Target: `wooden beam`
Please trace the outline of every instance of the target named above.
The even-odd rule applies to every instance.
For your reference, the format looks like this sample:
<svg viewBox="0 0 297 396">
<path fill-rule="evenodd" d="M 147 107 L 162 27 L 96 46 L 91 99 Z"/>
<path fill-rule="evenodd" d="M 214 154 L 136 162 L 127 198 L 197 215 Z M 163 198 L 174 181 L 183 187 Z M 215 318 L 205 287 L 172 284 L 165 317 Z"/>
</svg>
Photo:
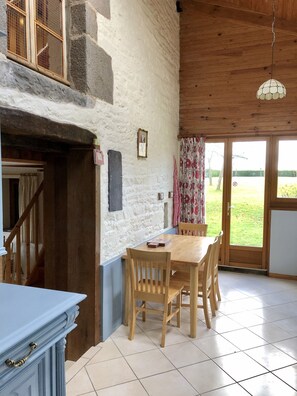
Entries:
<svg viewBox="0 0 297 396">
<path fill-rule="evenodd" d="M 225 6 L 217 5 L 215 1 L 199 0 L 189 0 L 197 6 L 197 11 L 215 17 L 223 18 L 235 22 L 242 23 L 246 25 L 252 25 L 271 30 L 272 26 L 272 15 L 269 15 L 253 11 L 234 8 L 229 7 Z M 294 22 L 286 20 L 282 18 L 277 18 L 275 25 L 275 31 L 280 31 L 290 33 L 296 35 L 297 33 L 297 24 Z"/>
</svg>

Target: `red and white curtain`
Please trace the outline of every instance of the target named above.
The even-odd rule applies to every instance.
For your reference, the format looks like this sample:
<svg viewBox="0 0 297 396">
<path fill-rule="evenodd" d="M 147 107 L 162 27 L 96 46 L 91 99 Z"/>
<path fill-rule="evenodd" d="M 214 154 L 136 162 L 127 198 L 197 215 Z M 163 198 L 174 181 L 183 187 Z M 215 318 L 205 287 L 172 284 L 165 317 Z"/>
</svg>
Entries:
<svg viewBox="0 0 297 396">
<path fill-rule="evenodd" d="M 199 137 L 194 137 L 192 138 L 182 138 L 180 146 L 180 188 L 181 204 L 180 219 L 182 222 L 201 223 L 205 223 L 205 138 Z"/>
</svg>

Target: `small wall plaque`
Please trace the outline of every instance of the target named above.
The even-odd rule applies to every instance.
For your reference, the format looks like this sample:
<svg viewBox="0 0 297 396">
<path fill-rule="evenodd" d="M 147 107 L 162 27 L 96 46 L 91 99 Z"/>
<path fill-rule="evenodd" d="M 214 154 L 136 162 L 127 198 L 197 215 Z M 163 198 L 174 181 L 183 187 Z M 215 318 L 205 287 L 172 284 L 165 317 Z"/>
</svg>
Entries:
<svg viewBox="0 0 297 396">
<path fill-rule="evenodd" d="M 138 129 L 137 140 L 137 156 L 140 158 L 147 158 L 148 139 L 148 132 L 142 129 Z"/>
</svg>

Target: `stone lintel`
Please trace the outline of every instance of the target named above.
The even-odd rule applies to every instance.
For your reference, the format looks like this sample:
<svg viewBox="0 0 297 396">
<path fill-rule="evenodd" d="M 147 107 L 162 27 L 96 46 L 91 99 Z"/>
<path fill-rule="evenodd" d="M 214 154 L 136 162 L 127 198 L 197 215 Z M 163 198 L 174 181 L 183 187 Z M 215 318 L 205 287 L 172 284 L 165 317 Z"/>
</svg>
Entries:
<svg viewBox="0 0 297 396">
<path fill-rule="evenodd" d="M 4 107 L 0 107 L 0 123 L 2 132 L 8 134 L 32 136 L 36 138 L 74 145 L 76 144 L 83 145 L 92 145 L 96 135 L 88 130 L 72 124 L 58 122 L 33 114 L 21 110 Z"/>
</svg>

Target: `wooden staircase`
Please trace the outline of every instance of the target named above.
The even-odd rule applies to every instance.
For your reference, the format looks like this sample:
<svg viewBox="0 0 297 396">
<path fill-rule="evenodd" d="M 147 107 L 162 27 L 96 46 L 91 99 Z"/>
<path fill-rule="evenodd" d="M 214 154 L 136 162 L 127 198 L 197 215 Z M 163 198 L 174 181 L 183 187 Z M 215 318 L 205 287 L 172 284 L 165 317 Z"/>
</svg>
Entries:
<svg viewBox="0 0 297 396">
<path fill-rule="evenodd" d="M 4 246 L 7 252 L 7 255 L 3 256 L 3 280 L 5 283 L 9 283 L 21 285 L 27 285 L 43 287 L 44 285 L 44 247 L 40 241 L 39 222 L 40 224 L 39 208 L 40 200 L 42 199 L 43 185 L 42 181 L 36 192 L 4 243 Z M 30 219 L 33 211 L 35 212 L 35 216 L 33 224 Z M 24 237 L 22 242 L 21 233 L 22 227 L 24 227 Z M 34 236 L 34 242 L 31 242 L 32 231 Z"/>
</svg>

